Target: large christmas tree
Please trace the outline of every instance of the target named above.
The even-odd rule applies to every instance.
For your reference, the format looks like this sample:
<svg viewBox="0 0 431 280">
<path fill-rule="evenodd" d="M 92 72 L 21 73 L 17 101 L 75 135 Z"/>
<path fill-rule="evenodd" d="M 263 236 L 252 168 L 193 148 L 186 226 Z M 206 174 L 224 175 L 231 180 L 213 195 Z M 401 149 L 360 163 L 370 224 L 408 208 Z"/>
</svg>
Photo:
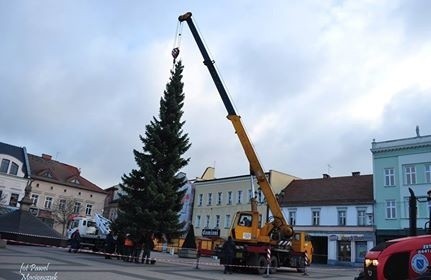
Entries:
<svg viewBox="0 0 431 280">
<path fill-rule="evenodd" d="M 159 119 L 155 118 L 146 126 L 145 136 L 139 135 L 143 145 L 143 151 L 133 150 L 138 169 L 134 169 L 127 175 L 123 175 L 121 187 L 124 192 L 120 197 L 118 217 L 113 226 L 114 230 L 131 233 L 136 236 L 146 232 L 152 232 L 169 237 L 177 236 L 185 226 L 179 223 L 179 212 L 183 206 L 181 202 L 186 190 L 180 190 L 184 183 L 184 177 L 175 177 L 179 170 L 187 165 L 189 160 L 181 157 L 190 147 L 188 136 L 183 130 L 184 121 L 181 120 L 183 113 L 184 98 L 182 77 L 183 67 L 181 60 L 174 65 L 169 82 L 160 101 Z"/>
</svg>

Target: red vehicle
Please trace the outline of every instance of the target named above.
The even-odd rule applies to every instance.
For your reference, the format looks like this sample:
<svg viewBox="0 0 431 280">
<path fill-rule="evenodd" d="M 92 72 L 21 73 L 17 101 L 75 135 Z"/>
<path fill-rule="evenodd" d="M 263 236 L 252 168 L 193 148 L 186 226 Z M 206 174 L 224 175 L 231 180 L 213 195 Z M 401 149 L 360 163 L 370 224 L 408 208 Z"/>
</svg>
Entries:
<svg viewBox="0 0 431 280">
<path fill-rule="evenodd" d="M 379 244 L 368 252 L 365 257 L 364 266 L 364 271 L 356 278 L 357 280 L 368 279 L 378 280 L 389 279 L 431 279 L 431 273 L 430 269 L 431 261 L 431 235 L 424 235 L 420 236 L 413 236 L 390 240 Z"/>
</svg>

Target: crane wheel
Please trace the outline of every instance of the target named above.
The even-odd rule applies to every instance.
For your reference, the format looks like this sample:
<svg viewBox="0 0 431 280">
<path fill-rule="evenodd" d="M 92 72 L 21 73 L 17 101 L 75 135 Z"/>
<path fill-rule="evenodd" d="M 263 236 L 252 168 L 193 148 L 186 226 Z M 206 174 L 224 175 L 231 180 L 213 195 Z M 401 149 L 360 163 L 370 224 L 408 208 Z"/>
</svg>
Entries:
<svg viewBox="0 0 431 280">
<path fill-rule="evenodd" d="M 270 260 L 270 273 L 272 274 L 276 273 L 278 266 L 278 260 L 276 256 L 272 256 Z"/>
<path fill-rule="evenodd" d="M 257 266 L 258 266 L 256 270 L 259 275 L 260 273 L 260 275 L 265 273 L 267 269 L 267 261 L 265 257 L 261 255 L 259 255 L 257 261 Z"/>
</svg>

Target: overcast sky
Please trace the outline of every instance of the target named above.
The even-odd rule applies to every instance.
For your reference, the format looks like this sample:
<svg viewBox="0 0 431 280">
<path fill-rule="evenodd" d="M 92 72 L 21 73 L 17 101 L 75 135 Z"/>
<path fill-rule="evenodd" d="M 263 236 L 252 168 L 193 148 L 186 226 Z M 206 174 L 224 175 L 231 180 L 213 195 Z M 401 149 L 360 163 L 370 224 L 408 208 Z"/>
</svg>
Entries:
<svg viewBox="0 0 431 280">
<path fill-rule="evenodd" d="M 169 78 L 178 16 L 190 11 L 225 84 L 233 102 L 246 127 L 265 170 L 271 169 L 304 178 L 320 178 L 324 172 L 334 176 L 346 176 L 357 170 L 366 175 L 372 173 L 371 142 L 416 136 L 415 127 L 419 124 L 421 135 L 431 135 L 431 0 L 341 1 L 150 1 L 75 1 L 6 1 L 0 1 L 0 120 L 0 141 L 17 146 L 25 146 L 28 152 L 36 155 L 49 154 L 55 159 L 81 168 L 84 177 L 104 189 L 119 183 L 122 175 L 137 167 L 132 153 L 133 149 L 143 149 L 139 138 L 154 115 L 158 116 L 159 102 Z M 215 166 L 217 178 L 248 174 L 249 165 L 226 114 L 225 109 L 186 23 L 182 30 L 180 56 L 184 64 L 185 102 L 183 120 L 192 145 L 186 156 L 191 158 L 190 163 L 183 171 L 190 180 L 201 175 L 207 166 Z"/>
</svg>

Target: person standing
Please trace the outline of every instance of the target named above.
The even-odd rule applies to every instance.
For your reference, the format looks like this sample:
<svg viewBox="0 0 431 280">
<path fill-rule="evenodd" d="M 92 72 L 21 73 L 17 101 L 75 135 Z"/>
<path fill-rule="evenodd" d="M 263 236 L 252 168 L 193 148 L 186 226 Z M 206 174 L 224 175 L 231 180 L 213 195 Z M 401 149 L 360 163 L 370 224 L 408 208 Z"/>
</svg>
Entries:
<svg viewBox="0 0 431 280">
<path fill-rule="evenodd" d="M 124 261 L 131 262 L 133 259 L 133 255 L 134 243 L 132 238 L 128 232 L 124 241 L 124 250 L 125 256 Z"/>
<path fill-rule="evenodd" d="M 72 252 L 73 249 L 74 253 L 77 253 L 80 247 L 81 237 L 78 229 L 76 229 L 74 233 L 71 236 L 71 247 L 69 248 L 69 252 Z"/>
<path fill-rule="evenodd" d="M 111 255 L 114 253 L 115 247 L 115 241 L 112 232 L 110 231 L 106 237 L 105 242 L 105 259 L 111 259 Z"/>
<path fill-rule="evenodd" d="M 150 256 L 151 252 L 154 248 L 153 234 L 151 233 L 147 233 L 143 246 L 143 250 L 144 250 L 142 258 L 142 263 L 144 263 L 144 259 L 146 264 L 150 264 Z"/>
<path fill-rule="evenodd" d="M 227 242 L 226 240 L 222 247 L 223 251 L 225 260 L 225 265 L 224 274 L 228 273 L 231 274 L 233 269 L 232 270 L 233 261 L 235 250 L 235 244 L 231 236 L 229 236 Z"/>
</svg>

